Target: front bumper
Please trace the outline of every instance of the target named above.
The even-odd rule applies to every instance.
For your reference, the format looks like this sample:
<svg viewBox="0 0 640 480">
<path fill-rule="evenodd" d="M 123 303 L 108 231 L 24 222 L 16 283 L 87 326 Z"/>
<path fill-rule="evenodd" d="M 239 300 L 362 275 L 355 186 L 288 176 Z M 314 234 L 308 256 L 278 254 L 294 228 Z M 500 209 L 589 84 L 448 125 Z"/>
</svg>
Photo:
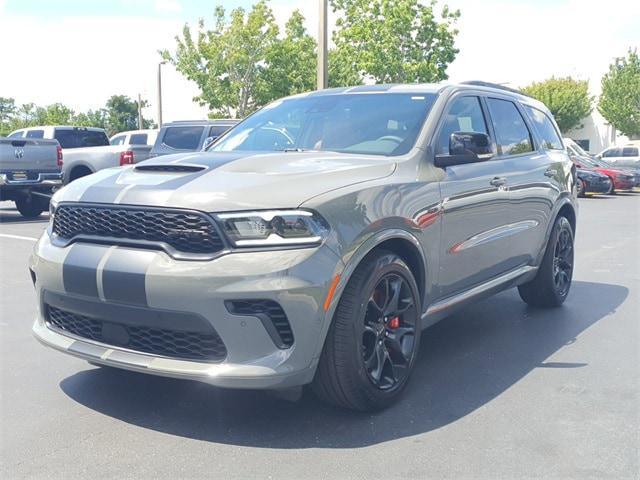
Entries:
<svg viewBox="0 0 640 480">
<path fill-rule="evenodd" d="M 582 179 L 585 183 L 585 193 L 605 193 L 609 191 L 611 186 L 611 180 L 607 177 L 602 178 L 598 177 L 591 178 L 590 176 L 586 178 Z"/>
<path fill-rule="evenodd" d="M 92 362 L 145 373 L 196 380 L 223 387 L 268 389 L 285 388 L 306 384 L 312 380 L 323 343 L 327 320 L 323 306 L 332 279 L 343 267 L 338 258 L 327 246 L 307 249 L 261 252 L 247 252 L 228 254 L 210 261 L 182 261 L 171 258 L 166 253 L 118 246 L 114 247 L 94 244 L 76 243 L 64 248 L 52 245 L 46 232 L 36 245 L 31 263 L 39 300 L 39 311 L 33 327 L 34 336 L 45 345 Z M 141 352 L 69 334 L 53 328 L 47 321 L 46 299 L 49 292 L 64 302 L 67 297 L 69 309 L 73 310 L 76 300 L 84 305 L 82 315 L 92 315 L 90 305 L 96 304 L 95 317 L 105 317 L 102 305 L 170 312 L 183 312 L 197 316 L 210 323 L 225 344 L 227 354 L 224 360 L 217 362 L 190 360 Z M 224 302 L 230 300 L 266 299 L 276 301 L 286 313 L 294 336 L 293 345 L 287 348 L 278 347 L 257 316 L 231 314 Z M 118 315 L 101 319 L 118 324 Z"/>
<path fill-rule="evenodd" d="M 615 177 L 613 181 L 615 190 L 629 190 L 633 189 L 635 185 L 635 181 L 632 178 L 624 179 L 617 177 Z"/>
</svg>

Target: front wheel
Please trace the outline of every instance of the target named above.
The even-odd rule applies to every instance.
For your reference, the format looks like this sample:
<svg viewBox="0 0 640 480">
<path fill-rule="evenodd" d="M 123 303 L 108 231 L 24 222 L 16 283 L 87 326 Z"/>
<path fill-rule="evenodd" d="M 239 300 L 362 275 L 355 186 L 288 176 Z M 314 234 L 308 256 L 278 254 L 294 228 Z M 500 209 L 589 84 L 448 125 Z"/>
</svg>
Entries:
<svg viewBox="0 0 640 480">
<path fill-rule="evenodd" d="M 570 223 L 566 217 L 558 217 L 554 225 L 542 262 L 536 275 L 533 280 L 518 287 L 520 297 L 528 304 L 532 306 L 546 308 L 558 307 L 565 301 L 568 295 L 572 279 L 574 256 L 574 243 L 573 230 Z"/>
<path fill-rule="evenodd" d="M 609 177 L 610 179 L 610 185 L 609 190 L 605 193 L 608 195 L 614 195 L 616 194 L 614 182 L 613 178 Z"/>
<path fill-rule="evenodd" d="M 388 407 L 397 399 L 406 385 L 418 352 L 420 336 L 420 298 L 414 276 L 403 260 L 394 253 L 380 250 L 369 255 L 358 267 L 349 281 L 338 304 L 325 344 L 313 385 L 314 390 L 321 399 L 338 406 L 361 411 L 373 411 Z"/>
</svg>

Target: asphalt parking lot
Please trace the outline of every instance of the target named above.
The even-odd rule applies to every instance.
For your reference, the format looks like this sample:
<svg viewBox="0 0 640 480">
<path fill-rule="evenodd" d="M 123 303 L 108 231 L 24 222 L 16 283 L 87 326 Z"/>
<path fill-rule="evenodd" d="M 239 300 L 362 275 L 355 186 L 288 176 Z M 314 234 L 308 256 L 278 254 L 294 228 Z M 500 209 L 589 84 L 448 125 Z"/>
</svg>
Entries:
<svg viewBox="0 0 640 480">
<path fill-rule="evenodd" d="M 196 383 L 99 368 L 40 346 L 31 336 L 31 324 L 35 314 L 34 295 L 26 265 L 35 238 L 40 235 L 48 220 L 23 221 L 9 202 L 0 202 L 1 478 L 293 478 L 479 478 L 640 478 L 640 193 L 580 199 L 574 281 L 568 301 L 560 310 L 540 311 L 525 306 L 514 289 L 470 307 L 425 331 L 418 366 L 402 402 L 381 414 L 365 415 L 339 411 L 322 405 L 309 394 L 295 404 L 260 392 L 226 391 Z"/>
</svg>

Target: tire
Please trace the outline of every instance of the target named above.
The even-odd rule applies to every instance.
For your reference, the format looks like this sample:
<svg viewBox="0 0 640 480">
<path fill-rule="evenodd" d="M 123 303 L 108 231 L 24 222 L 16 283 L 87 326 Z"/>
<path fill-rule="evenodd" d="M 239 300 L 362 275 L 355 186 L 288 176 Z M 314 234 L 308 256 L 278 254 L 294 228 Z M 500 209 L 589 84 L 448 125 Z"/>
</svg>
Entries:
<svg viewBox="0 0 640 480">
<path fill-rule="evenodd" d="M 611 185 L 609 189 L 606 193 L 606 195 L 614 195 L 616 194 L 614 182 L 613 178 L 609 177 L 611 181 Z"/>
<path fill-rule="evenodd" d="M 518 287 L 519 294 L 523 301 L 532 306 L 543 308 L 551 308 L 558 307 L 563 304 L 567 297 L 570 289 L 573 270 L 574 252 L 574 243 L 573 230 L 567 218 L 562 216 L 556 219 L 542 262 L 534 279 Z"/>
<path fill-rule="evenodd" d="M 587 197 L 586 196 L 586 185 L 584 181 L 579 179 L 578 178 L 577 185 L 577 196 L 581 198 Z"/>
<path fill-rule="evenodd" d="M 328 333 L 312 387 L 318 397 L 328 403 L 344 408 L 362 411 L 373 411 L 385 408 L 394 403 L 404 390 L 416 359 L 419 348 L 421 326 L 420 319 L 420 298 L 414 277 L 407 265 L 399 256 L 389 251 L 379 250 L 368 255 L 355 270 L 345 289 L 339 302 Z"/>
<path fill-rule="evenodd" d="M 48 202 L 36 197 L 29 195 L 24 196 L 15 200 L 16 207 L 19 212 L 23 217 L 28 218 L 35 218 L 41 215 L 48 207 Z"/>
</svg>

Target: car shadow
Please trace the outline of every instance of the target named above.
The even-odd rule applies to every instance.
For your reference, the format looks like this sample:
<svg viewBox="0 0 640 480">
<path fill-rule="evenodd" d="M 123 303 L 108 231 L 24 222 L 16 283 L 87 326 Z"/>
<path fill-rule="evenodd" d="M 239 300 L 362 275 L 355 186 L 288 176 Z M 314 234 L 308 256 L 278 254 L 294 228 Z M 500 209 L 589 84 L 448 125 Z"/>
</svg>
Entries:
<svg viewBox="0 0 640 480">
<path fill-rule="evenodd" d="M 33 219 L 27 219 L 22 216 L 15 208 L 7 207 L 0 207 L 0 223 L 22 224 L 33 223 L 47 223 L 49 220 L 49 215 L 46 211 L 38 217 Z"/>
<path fill-rule="evenodd" d="M 457 421 L 491 401 L 536 368 L 586 368 L 587 362 L 566 363 L 546 361 L 550 356 L 564 346 L 577 341 L 582 332 L 614 311 L 627 298 L 628 290 L 618 285 L 574 281 L 569 299 L 562 308 L 544 311 L 527 307 L 519 298 L 515 289 L 471 306 L 431 327 L 423 333 L 421 351 L 414 373 L 403 397 L 395 406 L 377 414 L 363 414 L 340 410 L 324 405 L 308 392 L 298 402 L 289 402 L 264 392 L 224 390 L 195 382 L 170 379 L 106 368 L 90 368 L 63 379 L 59 385 L 70 398 L 90 409 L 131 424 L 169 434 L 216 443 L 267 448 L 348 448 L 361 447 L 428 432 Z"/>
</svg>

